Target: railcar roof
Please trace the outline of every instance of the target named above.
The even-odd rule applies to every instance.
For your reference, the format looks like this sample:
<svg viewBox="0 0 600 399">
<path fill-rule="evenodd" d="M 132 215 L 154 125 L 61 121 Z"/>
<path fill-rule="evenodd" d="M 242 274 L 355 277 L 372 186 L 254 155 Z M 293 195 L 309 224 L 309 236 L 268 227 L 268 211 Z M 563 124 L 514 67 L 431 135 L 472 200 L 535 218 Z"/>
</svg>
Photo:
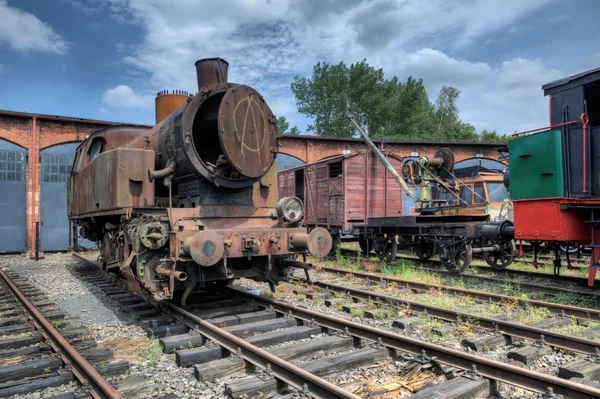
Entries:
<svg viewBox="0 0 600 399">
<path fill-rule="evenodd" d="M 600 79 L 600 67 L 595 69 L 589 70 L 584 72 L 550 82 L 542 86 L 545 95 L 551 94 L 565 90 L 574 87 L 580 86 Z"/>
</svg>

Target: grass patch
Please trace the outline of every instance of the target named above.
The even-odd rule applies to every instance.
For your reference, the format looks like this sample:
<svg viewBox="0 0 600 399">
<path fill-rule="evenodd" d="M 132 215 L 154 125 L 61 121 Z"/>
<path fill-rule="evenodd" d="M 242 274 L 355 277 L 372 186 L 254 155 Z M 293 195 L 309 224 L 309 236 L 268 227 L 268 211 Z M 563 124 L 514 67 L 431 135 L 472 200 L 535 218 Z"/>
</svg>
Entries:
<svg viewBox="0 0 600 399">
<path fill-rule="evenodd" d="M 379 312 L 375 313 L 375 317 L 380 320 L 387 319 L 387 320 L 395 318 L 398 314 L 396 311 L 392 310 L 387 310 L 383 309 L 385 310 L 380 310 Z"/>
<path fill-rule="evenodd" d="M 163 354 L 162 347 L 157 339 L 151 339 L 144 337 L 137 337 L 133 338 L 129 337 L 113 337 L 98 342 L 97 349 L 111 349 L 115 359 L 124 359 L 130 361 L 137 361 L 146 363 L 147 366 L 152 367 L 156 365 L 160 360 Z"/>
<path fill-rule="evenodd" d="M 570 293 L 560 293 L 552 297 L 548 298 L 548 302 L 550 302 L 568 305 L 580 307 L 584 307 L 593 309 L 598 308 L 598 304 L 596 300 L 589 296 Z"/>
<path fill-rule="evenodd" d="M 526 305 L 526 306 L 518 310 L 516 318 L 518 323 L 534 323 L 548 318 L 551 316 L 551 312 L 547 308 L 541 307 L 537 307 Z"/>
<path fill-rule="evenodd" d="M 363 317 L 364 315 L 364 310 L 362 309 L 355 308 L 350 310 L 352 311 L 350 312 L 351 316 L 358 317 Z"/>
<path fill-rule="evenodd" d="M 441 284 L 441 279 L 439 275 L 434 274 L 421 270 L 416 269 L 411 261 L 401 260 L 393 263 L 384 265 L 380 271 L 383 274 L 393 276 L 401 279 L 418 281 L 433 284 Z"/>
<path fill-rule="evenodd" d="M 55 328 L 61 328 L 65 326 L 66 325 L 66 321 L 63 319 L 59 320 L 53 320 L 52 323 Z"/>
<path fill-rule="evenodd" d="M 466 316 L 459 316 L 457 330 L 460 334 L 466 336 L 470 336 L 474 335 L 478 332 L 479 328 L 479 324 L 477 319 L 472 317 Z"/>
</svg>

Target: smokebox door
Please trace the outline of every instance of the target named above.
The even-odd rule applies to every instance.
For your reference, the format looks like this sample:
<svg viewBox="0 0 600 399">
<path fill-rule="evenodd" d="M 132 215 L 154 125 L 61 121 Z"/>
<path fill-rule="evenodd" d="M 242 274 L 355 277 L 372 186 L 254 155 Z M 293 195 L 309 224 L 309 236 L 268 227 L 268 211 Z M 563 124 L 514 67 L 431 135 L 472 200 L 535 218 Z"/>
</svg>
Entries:
<svg viewBox="0 0 600 399">
<path fill-rule="evenodd" d="M 258 92 L 248 86 L 238 85 L 227 91 L 220 104 L 218 120 L 221 144 L 225 156 L 233 168 L 242 175 L 251 178 L 257 178 L 265 174 L 270 168 L 274 159 L 276 132 L 276 121 L 270 109 Z"/>
</svg>

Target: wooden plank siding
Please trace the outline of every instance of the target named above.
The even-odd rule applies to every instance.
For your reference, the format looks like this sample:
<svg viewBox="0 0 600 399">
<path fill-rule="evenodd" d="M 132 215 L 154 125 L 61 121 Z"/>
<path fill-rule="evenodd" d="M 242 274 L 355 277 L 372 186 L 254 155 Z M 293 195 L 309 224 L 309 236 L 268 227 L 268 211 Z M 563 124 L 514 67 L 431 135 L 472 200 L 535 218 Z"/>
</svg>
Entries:
<svg viewBox="0 0 600 399">
<path fill-rule="evenodd" d="M 366 223 L 368 217 L 390 217 L 401 216 L 403 207 L 402 201 L 403 193 L 401 188 L 392 176 L 372 153 L 360 152 L 351 155 L 334 157 L 301 167 L 279 172 L 279 197 L 295 195 L 295 171 L 304 168 L 305 224 L 310 228 L 321 226 L 333 231 L 342 230 L 347 231 L 354 224 Z M 402 162 L 401 158 L 391 155 L 386 155 L 396 170 L 400 171 Z M 341 173 L 339 168 L 341 161 Z"/>
</svg>

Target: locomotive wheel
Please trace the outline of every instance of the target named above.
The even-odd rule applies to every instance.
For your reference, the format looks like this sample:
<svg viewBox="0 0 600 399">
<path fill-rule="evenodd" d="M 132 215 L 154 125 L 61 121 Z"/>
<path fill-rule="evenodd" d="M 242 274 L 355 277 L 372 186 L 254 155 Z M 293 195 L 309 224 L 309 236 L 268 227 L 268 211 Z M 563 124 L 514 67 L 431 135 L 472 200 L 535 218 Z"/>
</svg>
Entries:
<svg viewBox="0 0 600 399">
<path fill-rule="evenodd" d="M 372 252 L 374 247 L 373 242 L 373 240 L 368 238 L 364 235 L 359 235 L 359 246 L 363 254 L 368 254 Z"/>
<path fill-rule="evenodd" d="M 500 270 L 505 268 L 509 266 L 513 261 L 516 255 L 516 245 L 514 240 L 507 241 L 503 240 L 499 242 L 496 242 L 488 239 L 486 243 L 485 241 L 485 246 L 496 244 L 500 245 L 500 251 L 494 252 L 484 252 L 483 257 L 487 264 L 492 268 Z"/>
<path fill-rule="evenodd" d="M 380 260 L 384 260 L 389 263 L 394 261 L 396 257 L 397 253 L 397 242 L 393 236 L 389 237 L 388 235 L 387 239 L 383 245 L 383 250 L 377 254 Z"/>
<path fill-rule="evenodd" d="M 454 248 L 449 248 L 445 251 L 450 256 L 441 256 L 440 258 L 445 268 L 449 271 L 462 273 L 466 271 L 469 267 L 471 263 L 473 255 L 472 245 L 461 245 L 458 249 Z"/>
<path fill-rule="evenodd" d="M 415 249 L 416 255 L 419 259 L 424 260 L 429 260 L 434 254 L 436 250 L 436 246 L 434 242 L 427 241 L 421 237 L 418 237 L 417 240 L 418 243 Z"/>
</svg>

